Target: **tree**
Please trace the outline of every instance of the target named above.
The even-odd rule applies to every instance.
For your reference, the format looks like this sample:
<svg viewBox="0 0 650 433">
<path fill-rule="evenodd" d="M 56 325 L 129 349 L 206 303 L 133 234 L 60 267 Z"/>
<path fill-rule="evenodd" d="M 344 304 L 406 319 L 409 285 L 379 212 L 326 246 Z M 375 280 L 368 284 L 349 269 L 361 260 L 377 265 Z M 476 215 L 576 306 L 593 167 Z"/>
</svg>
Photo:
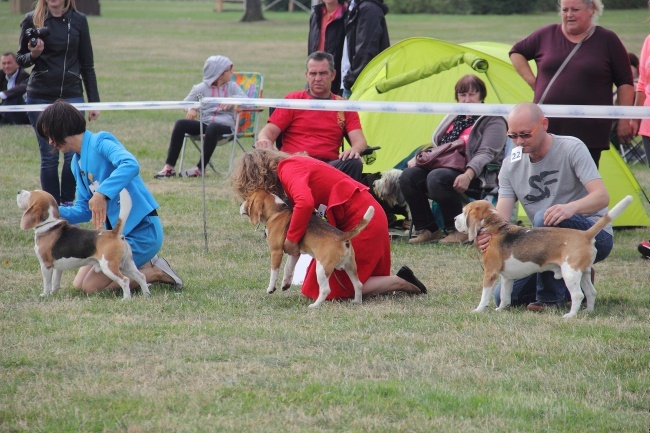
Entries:
<svg viewBox="0 0 650 433">
<path fill-rule="evenodd" d="M 261 21 L 265 20 L 262 9 L 262 0 L 245 0 L 245 10 L 244 15 L 241 20 L 243 22 L 254 22 Z"/>
</svg>

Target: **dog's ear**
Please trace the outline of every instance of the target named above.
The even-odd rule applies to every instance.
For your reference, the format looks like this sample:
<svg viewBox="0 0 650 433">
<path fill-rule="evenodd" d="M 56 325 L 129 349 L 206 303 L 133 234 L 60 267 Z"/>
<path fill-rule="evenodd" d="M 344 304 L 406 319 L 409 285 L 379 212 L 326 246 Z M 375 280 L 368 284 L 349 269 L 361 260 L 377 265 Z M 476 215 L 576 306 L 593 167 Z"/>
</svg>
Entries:
<svg viewBox="0 0 650 433">
<path fill-rule="evenodd" d="M 261 200 L 257 200 L 257 196 L 251 196 L 248 200 L 248 206 L 247 213 L 252 224 L 256 226 L 260 223 L 261 213 L 260 204 L 261 206 Z"/>
<path fill-rule="evenodd" d="M 31 229 L 35 227 L 39 223 L 41 219 L 41 215 L 39 209 L 33 204 L 27 208 L 27 209 L 24 213 L 21 220 L 20 227 L 23 230 Z"/>
<path fill-rule="evenodd" d="M 464 212 L 466 212 L 465 219 L 468 230 L 468 240 L 472 242 L 474 241 L 482 227 L 482 220 L 476 211 L 474 207 L 470 207 L 468 206 Z"/>
</svg>

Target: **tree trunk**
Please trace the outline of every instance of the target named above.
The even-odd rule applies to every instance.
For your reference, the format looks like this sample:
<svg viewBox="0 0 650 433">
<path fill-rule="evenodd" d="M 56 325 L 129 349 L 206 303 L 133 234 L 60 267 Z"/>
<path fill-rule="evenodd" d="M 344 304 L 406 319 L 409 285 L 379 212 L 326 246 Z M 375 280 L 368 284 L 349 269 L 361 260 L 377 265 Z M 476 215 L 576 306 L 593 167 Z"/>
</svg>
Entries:
<svg viewBox="0 0 650 433">
<path fill-rule="evenodd" d="M 241 20 L 243 22 L 254 22 L 261 21 L 265 20 L 262 10 L 262 0 L 245 0 L 245 10 L 244 15 Z"/>
</svg>

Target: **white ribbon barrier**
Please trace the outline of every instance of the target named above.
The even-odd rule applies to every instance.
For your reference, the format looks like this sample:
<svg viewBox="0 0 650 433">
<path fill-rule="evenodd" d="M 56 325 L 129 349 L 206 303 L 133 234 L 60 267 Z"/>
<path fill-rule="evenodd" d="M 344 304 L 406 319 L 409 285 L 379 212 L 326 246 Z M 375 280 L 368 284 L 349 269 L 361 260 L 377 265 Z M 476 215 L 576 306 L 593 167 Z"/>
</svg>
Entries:
<svg viewBox="0 0 650 433">
<path fill-rule="evenodd" d="M 116 110 L 158 110 L 192 108 L 199 108 L 199 102 L 175 101 L 140 101 L 136 102 L 118 102 L 96 103 L 74 103 L 70 104 L 81 110 L 97 110 L 101 111 Z M 27 112 L 42 111 L 51 104 L 36 104 L 32 105 L 16 105 L 10 106 L 0 105 L 0 112 Z"/>
<path fill-rule="evenodd" d="M 490 115 L 507 116 L 515 104 L 487 104 L 396 102 L 353 101 L 341 100 L 309 100 L 254 98 L 203 98 L 203 102 L 215 102 L 252 108 L 273 107 L 293 109 L 304 109 L 328 111 L 391 112 L 389 113 Z M 546 117 L 633 119 L 650 118 L 650 107 L 597 106 L 593 105 L 547 105 L 541 105 Z M 171 101 L 141 101 L 134 102 L 80 103 L 71 104 L 81 110 L 151 110 L 193 108 L 198 108 L 201 102 Z M 41 111 L 46 108 L 47 104 L 36 105 L 0 106 L 0 112 L 18 112 Z"/>
</svg>

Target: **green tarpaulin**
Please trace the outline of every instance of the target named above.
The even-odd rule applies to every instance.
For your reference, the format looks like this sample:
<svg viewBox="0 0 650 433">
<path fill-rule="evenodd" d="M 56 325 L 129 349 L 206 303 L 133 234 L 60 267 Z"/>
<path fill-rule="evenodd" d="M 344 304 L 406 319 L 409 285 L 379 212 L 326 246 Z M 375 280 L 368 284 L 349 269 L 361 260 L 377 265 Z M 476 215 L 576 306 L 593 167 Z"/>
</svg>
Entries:
<svg viewBox="0 0 650 433">
<path fill-rule="evenodd" d="M 354 86 L 351 100 L 385 102 L 455 102 L 454 85 L 461 76 L 471 73 L 480 76 L 487 85 L 486 103 L 514 104 L 525 101 L 532 101 L 533 92 L 514 69 L 508 58 L 509 45 L 487 42 L 468 43 L 460 45 L 429 38 L 410 38 L 393 45 L 374 58 L 361 73 Z M 365 136 L 370 146 L 382 146 L 374 163 L 364 169 L 368 172 L 384 171 L 394 167 L 413 152 L 417 147 L 430 143 L 432 132 L 445 115 L 394 113 L 361 112 L 360 116 Z M 630 206 L 615 222 L 614 226 L 650 226 L 650 221 L 640 199 L 640 186 L 616 150 L 602 152 L 600 171 L 610 195 L 612 206 L 629 194 L 635 199 Z M 519 217 L 527 221 L 521 211 Z"/>
</svg>

